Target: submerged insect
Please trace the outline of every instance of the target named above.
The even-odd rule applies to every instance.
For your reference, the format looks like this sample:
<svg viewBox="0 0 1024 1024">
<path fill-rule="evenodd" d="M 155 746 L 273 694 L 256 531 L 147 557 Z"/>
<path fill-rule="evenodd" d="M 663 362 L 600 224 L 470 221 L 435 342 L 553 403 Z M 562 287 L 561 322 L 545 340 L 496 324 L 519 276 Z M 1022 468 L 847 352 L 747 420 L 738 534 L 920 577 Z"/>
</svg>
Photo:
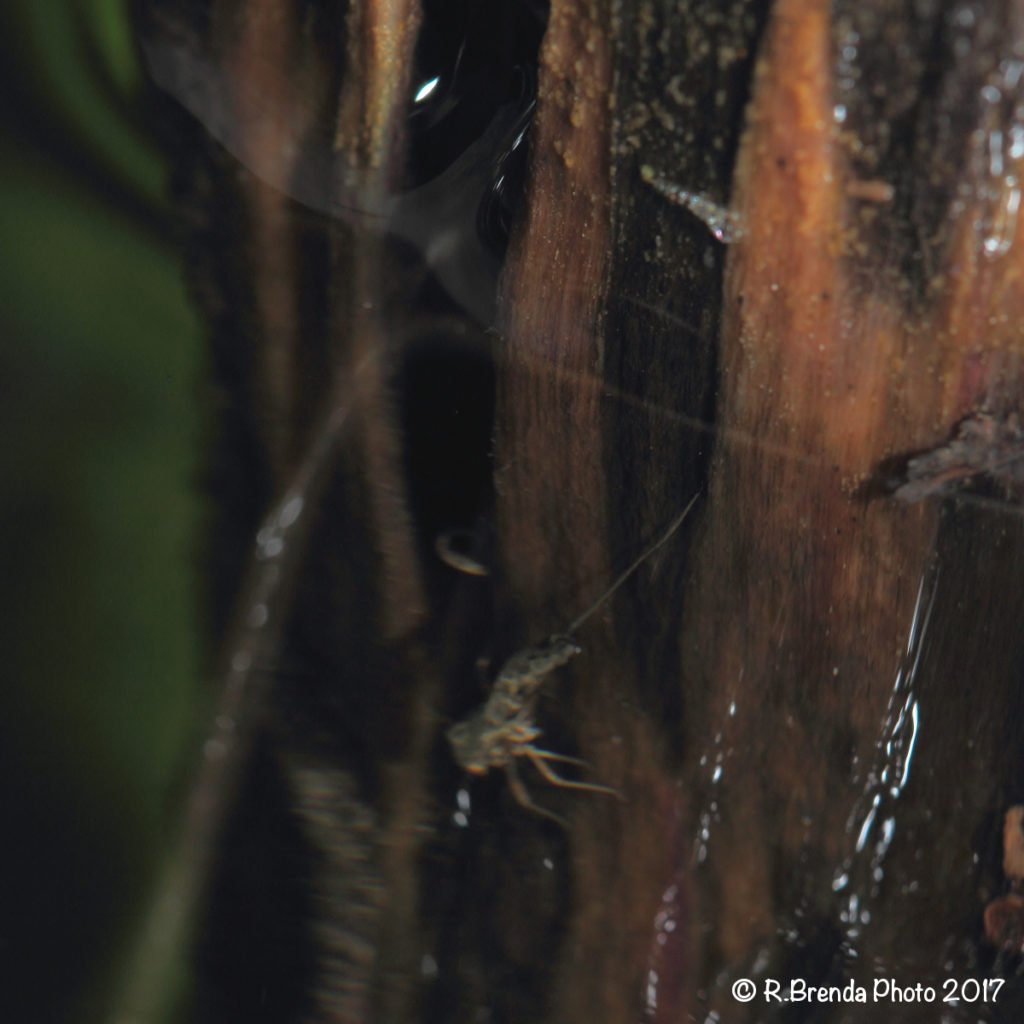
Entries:
<svg viewBox="0 0 1024 1024">
<path fill-rule="evenodd" d="M 535 724 L 535 708 L 540 688 L 550 675 L 583 651 L 572 636 L 595 612 L 599 610 L 639 567 L 670 539 L 685 519 L 699 496 L 698 492 L 657 541 L 641 554 L 592 605 L 572 622 L 564 633 L 553 635 L 540 643 L 517 652 L 502 665 L 488 700 L 469 717 L 453 726 L 447 734 L 456 762 L 471 774 L 484 775 L 493 768 L 504 768 L 514 797 L 524 807 L 565 825 L 559 816 L 535 804 L 517 774 L 516 758 L 526 758 L 547 781 L 559 787 L 618 795 L 616 790 L 604 785 L 565 779 L 552 766 L 552 762 L 587 767 L 581 759 L 548 751 L 535 745 L 543 731 Z"/>
<path fill-rule="evenodd" d="M 743 225 L 738 215 L 734 212 L 710 199 L 705 195 L 687 190 L 660 175 L 649 165 L 645 164 L 640 169 L 641 179 L 670 202 L 685 209 L 702 221 L 715 238 L 724 244 L 729 244 L 738 240 L 743 235 Z"/>
</svg>

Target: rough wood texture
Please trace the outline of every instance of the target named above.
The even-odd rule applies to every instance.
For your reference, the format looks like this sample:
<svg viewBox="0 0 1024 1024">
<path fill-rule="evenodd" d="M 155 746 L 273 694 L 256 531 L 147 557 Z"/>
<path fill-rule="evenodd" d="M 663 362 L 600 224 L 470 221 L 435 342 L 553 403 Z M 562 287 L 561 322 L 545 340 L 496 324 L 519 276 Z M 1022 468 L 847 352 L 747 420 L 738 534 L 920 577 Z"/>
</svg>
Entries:
<svg viewBox="0 0 1024 1024">
<path fill-rule="evenodd" d="M 996 75 L 1017 29 L 1012 11 L 987 11 L 987 19 L 1007 18 L 1005 42 L 990 23 L 935 69 L 940 82 L 915 82 L 914 159 L 900 168 L 882 143 L 855 135 L 871 93 L 842 70 L 865 48 L 872 62 L 886 59 L 870 46 L 915 27 L 883 10 L 857 12 L 859 33 L 829 7 L 781 2 L 775 6 L 759 63 L 734 185 L 734 202 L 747 232 L 728 257 L 721 345 L 722 379 L 708 513 L 695 564 L 683 667 L 692 779 L 706 827 L 695 877 L 700 903 L 688 925 L 703 965 L 696 982 L 725 1020 L 759 1019 L 756 1008 L 744 1017 L 718 977 L 748 976 L 759 957 L 769 977 L 815 970 L 822 981 L 873 975 L 876 962 L 905 984 L 971 968 L 962 930 L 976 912 L 974 847 L 1002 800 L 1009 764 L 1000 722 L 1018 716 L 1020 656 L 1010 612 L 1001 645 L 980 638 L 996 625 L 981 611 L 1021 564 L 1021 522 L 1017 509 L 964 506 L 943 521 L 937 501 L 910 506 L 885 499 L 868 500 L 858 489 L 894 453 L 920 450 L 950 436 L 959 418 L 982 409 L 1015 412 L 1020 402 L 1020 249 L 986 255 L 986 238 L 1016 171 L 996 183 L 981 152 L 1016 118 L 1002 83 L 998 116 L 972 90 Z M 966 168 L 931 150 L 940 112 L 973 108 L 977 120 L 961 126 Z M 931 200 L 933 245 L 921 248 L 912 204 Z M 889 170 L 894 196 L 851 186 Z M 943 208 L 932 183 L 958 173 L 961 185 Z M 908 273 L 907 256 L 934 261 L 929 273 Z M 893 1010 L 902 1019 L 929 1019 L 927 1008 Z M 842 1019 L 872 1019 L 873 1007 Z"/>
<path fill-rule="evenodd" d="M 732 1000 L 731 980 L 754 973 L 826 984 L 883 972 L 904 984 L 1004 970 L 1008 962 L 983 936 L 984 905 L 1007 906 L 999 859 L 1003 810 L 1022 799 L 1019 589 L 1024 553 L 1018 486 L 1024 308 L 1017 220 L 1024 139 L 1020 12 L 1008 1 L 944 11 L 888 3 L 643 0 L 626 11 L 605 0 L 553 0 L 539 56 L 525 44 L 508 63 L 525 85 L 475 118 L 457 160 L 420 189 L 416 169 L 445 163 L 402 139 L 413 51 L 443 20 L 438 7 L 371 3 L 293 10 L 262 0 L 218 5 L 214 36 L 233 106 L 211 130 L 253 173 L 213 156 L 211 205 L 224 204 L 226 257 L 216 276 L 217 366 L 234 399 L 232 440 L 246 483 L 219 535 L 256 530 L 257 515 L 280 490 L 346 381 L 355 415 L 331 458 L 277 652 L 300 679 L 279 688 L 271 743 L 304 737 L 324 777 L 301 776 L 307 826 L 328 836 L 339 864 L 372 850 L 372 900 L 318 875 L 317 886 L 337 894 L 340 935 L 376 946 L 327 959 L 360 975 L 331 979 L 348 1015 L 382 1021 L 647 1021 L 791 1019 L 782 1011 Z M 623 800 L 527 781 L 533 800 L 570 821 L 565 831 L 516 804 L 498 772 L 470 783 L 453 763 L 445 731 L 484 699 L 475 662 L 490 655 L 491 673 L 519 649 L 566 628 L 699 491 L 695 517 L 579 631 L 582 654 L 544 682 L 536 716 L 546 748 L 587 760 L 586 778 L 616 788 Z M 428 435 L 439 410 L 461 410 L 460 378 L 480 391 L 475 451 L 493 451 L 493 494 Z M 472 551 L 492 572 L 454 582 L 429 552 L 437 530 L 493 520 Z M 490 270 L 511 231 L 498 297 L 494 367 L 469 315 L 495 306 Z M 482 372 L 421 370 L 437 347 L 477 359 Z M 729 248 L 694 214 L 718 205 L 740 229 Z M 488 33 L 444 22 L 458 65 Z M 538 92 L 520 205 L 513 197 L 535 76 Z M 292 183 L 301 202 L 339 217 L 329 227 L 285 199 Z M 895 1009 L 886 1020 L 933 1020 L 930 1006 Z M 701 196 L 690 209 L 667 201 L 673 189 Z M 871 1021 L 875 1005 L 826 1018 Z M 465 284 L 491 281 L 471 302 Z M 365 823 L 349 844 L 344 821 Z M 463 488 L 462 505 L 435 495 Z M 442 453 L 418 463 L 419 444 Z"/>
<path fill-rule="evenodd" d="M 522 624 L 511 644 L 564 627 L 701 487 L 701 453 L 708 451 L 711 373 L 721 258 L 703 224 L 682 219 L 640 182 L 640 162 L 655 160 L 668 171 L 711 181 L 735 148 L 746 61 L 759 21 L 743 4 L 720 16 L 651 3 L 621 20 L 600 5 L 555 4 L 541 56 L 540 91 L 524 220 L 510 252 L 502 289 L 502 339 L 496 443 L 499 543 L 512 606 Z M 577 743 L 596 780 L 617 787 L 625 801 L 542 792 L 572 816 L 569 857 L 571 908 L 547 1010 L 551 1020 L 632 1019 L 659 1001 L 664 1014 L 683 1010 L 686 951 L 675 940 L 662 952 L 657 921 L 684 921 L 685 799 L 673 770 L 679 734 L 663 725 L 664 708 L 679 706 L 671 685 L 686 540 L 682 535 L 642 569 L 609 608 L 580 632 L 584 654 L 573 662 L 545 710 L 550 743 Z M 715 148 L 701 157 L 672 131 L 685 126 Z M 711 126 L 687 108 L 710 101 L 724 122 Z M 674 33 L 675 16 L 695 19 L 689 40 Z M 685 43 L 716 38 L 729 56 Z"/>
<path fill-rule="evenodd" d="M 600 468 L 600 395 L 593 383 L 602 373 L 601 316 L 607 278 L 610 232 L 609 159 L 611 52 L 604 30 L 608 12 L 597 2 L 591 5 L 554 3 L 542 52 L 537 116 L 531 159 L 529 205 L 513 240 L 503 281 L 500 328 L 506 344 L 499 381 L 496 444 L 499 531 L 509 589 L 521 602 L 532 606 L 525 636 L 550 629 L 550 614 L 569 621 L 577 615 L 572 603 L 590 603 L 587 588 L 609 578 L 603 547 L 590 539 L 605 535 L 604 502 Z"/>
</svg>

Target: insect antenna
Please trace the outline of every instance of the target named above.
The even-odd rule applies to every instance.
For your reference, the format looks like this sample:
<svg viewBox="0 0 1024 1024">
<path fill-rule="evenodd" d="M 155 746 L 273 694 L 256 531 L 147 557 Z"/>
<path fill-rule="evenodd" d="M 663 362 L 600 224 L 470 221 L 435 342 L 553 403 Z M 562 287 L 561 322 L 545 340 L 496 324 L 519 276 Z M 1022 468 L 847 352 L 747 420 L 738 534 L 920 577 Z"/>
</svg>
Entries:
<svg viewBox="0 0 1024 1024">
<path fill-rule="evenodd" d="M 607 794 L 615 796 L 622 800 L 622 795 L 614 788 L 606 785 L 567 779 L 555 771 L 548 762 L 553 761 L 586 764 L 578 759 L 557 754 L 528 745 L 524 749 L 525 755 L 544 778 L 553 785 L 563 788 Z"/>
<path fill-rule="evenodd" d="M 672 522 L 660 538 L 638 556 L 620 575 L 604 593 L 569 625 L 566 631 L 570 635 L 574 633 L 613 596 L 616 591 L 636 572 L 639 567 L 667 543 L 685 520 L 701 492 L 697 491 L 682 511 Z"/>
</svg>

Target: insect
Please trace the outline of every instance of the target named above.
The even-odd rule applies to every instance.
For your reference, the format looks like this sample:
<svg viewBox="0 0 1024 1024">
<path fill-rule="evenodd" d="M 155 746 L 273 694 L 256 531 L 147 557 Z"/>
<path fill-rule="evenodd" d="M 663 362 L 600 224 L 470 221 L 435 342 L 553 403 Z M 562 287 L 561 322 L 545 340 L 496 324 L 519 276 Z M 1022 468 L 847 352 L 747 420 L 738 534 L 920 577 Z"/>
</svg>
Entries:
<svg viewBox="0 0 1024 1024">
<path fill-rule="evenodd" d="M 670 539 L 685 519 L 699 496 L 699 491 L 659 538 L 635 560 L 593 604 L 570 624 L 564 633 L 554 634 L 538 644 L 523 649 L 511 656 L 500 669 L 489 697 L 473 714 L 449 729 L 447 736 L 456 762 L 470 774 L 483 775 L 495 768 L 504 768 L 513 796 L 524 807 L 565 826 L 561 817 L 535 804 L 518 775 L 516 765 L 518 758 L 526 758 L 544 779 L 554 785 L 564 788 L 619 795 L 613 788 L 600 784 L 566 779 L 552 767 L 552 762 L 587 767 L 583 760 L 543 749 L 536 744 L 543 732 L 535 723 L 535 708 L 540 688 L 551 674 L 583 651 L 572 635 L 630 578 L 635 571 Z"/>
<path fill-rule="evenodd" d="M 704 195 L 686 190 L 660 175 L 650 165 L 644 164 L 640 169 L 641 179 L 670 202 L 686 209 L 705 224 L 708 229 L 718 241 L 726 245 L 736 241 L 743 235 L 743 228 L 740 219 L 736 213 L 716 203 Z"/>
</svg>

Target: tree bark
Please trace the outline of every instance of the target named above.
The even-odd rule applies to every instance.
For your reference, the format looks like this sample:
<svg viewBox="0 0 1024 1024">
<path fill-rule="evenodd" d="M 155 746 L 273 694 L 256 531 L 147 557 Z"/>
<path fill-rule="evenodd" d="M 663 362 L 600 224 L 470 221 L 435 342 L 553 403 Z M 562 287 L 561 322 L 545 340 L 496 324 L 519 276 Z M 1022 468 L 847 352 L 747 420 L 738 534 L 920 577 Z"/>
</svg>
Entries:
<svg viewBox="0 0 1024 1024">
<path fill-rule="evenodd" d="M 204 156 L 206 237 L 225 246 L 200 283 L 214 325 L 217 371 L 231 399 L 220 466 L 234 467 L 220 532 L 232 555 L 218 593 L 236 596 L 245 556 L 229 535 L 249 534 L 323 435 L 323 419 L 344 395 L 355 414 L 335 441 L 303 540 L 291 552 L 296 583 L 278 617 L 272 667 L 298 670 L 267 690 L 261 748 L 291 783 L 297 821 L 306 827 L 297 862 L 318 864 L 318 934 L 353 939 L 360 956 L 307 954 L 271 1017 L 377 1021 L 878 1020 L 879 1006 L 787 1007 L 733 998 L 736 979 L 907 985 L 1010 974 L 1014 961 L 984 938 L 983 909 L 1009 886 L 999 864 L 1004 810 L 1019 800 L 1021 497 L 1021 249 L 1016 233 L 1024 143 L 1020 12 L 1007 1 L 950 12 L 888 3 L 644 1 L 628 10 L 604 0 L 553 0 L 544 22 L 530 4 L 500 4 L 507 35 L 495 42 L 468 11 L 357 2 L 347 13 L 262 3 L 216 4 L 213 22 L 149 53 L 155 72 L 225 146 Z M 614 788 L 620 798 L 554 786 L 519 766 L 531 801 L 567 820 L 565 829 L 521 806 L 499 770 L 470 781 L 456 766 L 444 735 L 480 705 L 508 657 L 569 627 L 699 493 L 694 513 L 577 631 L 582 654 L 542 680 L 526 705 L 544 750 L 585 760 L 579 779 Z M 440 161 L 416 132 L 432 45 L 452 60 L 438 81 L 463 121 L 462 136 L 438 113 L 452 159 Z M 458 578 L 434 555 L 436 535 L 467 528 L 485 574 Z M 166 69 L 193 54 L 196 32 L 207 40 L 190 89 Z M 885 1020 L 934 1020 L 935 1005 L 886 1005 Z M 231 889 L 244 839 L 222 850 L 221 886 Z M 469 67 L 504 83 L 492 96 L 466 86 Z M 991 1019 L 1014 1020 L 1015 980 Z M 233 943 L 238 911 L 221 912 L 218 935 Z"/>
</svg>

